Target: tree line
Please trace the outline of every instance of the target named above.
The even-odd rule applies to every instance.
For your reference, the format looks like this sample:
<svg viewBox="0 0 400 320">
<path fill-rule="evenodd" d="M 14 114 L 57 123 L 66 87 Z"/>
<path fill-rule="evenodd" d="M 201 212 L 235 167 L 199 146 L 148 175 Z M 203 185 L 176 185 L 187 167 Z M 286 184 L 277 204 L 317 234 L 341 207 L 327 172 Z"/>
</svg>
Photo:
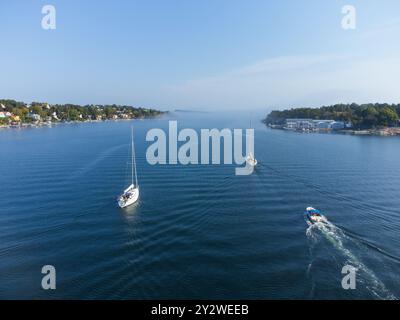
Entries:
<svg viewBox="0 0 400 320">
<path fill-rule="evenodd" d="M 6 99 L 0 99 L 0 112 L 9 112 L 20 118 L 21 122 L 32 122 L 32 114 L 36 114 L 40 116 L 42 120 L 49 119 L 53 121 L 73 121 L 104 120 L 118 118 L 127 118 L 129 119 L 151 117 L 159 115 L 164 112 L 149 108 L 138 108 L 126 105 L 118 105 L 114 104 L 110 105 L 88 105 L 66 104 L 56 104 L 52 105 L 40 102 L 33 102 L 29 105 L 23 102 Z"/>
<path fill-rule="evenodd" d="M 319 108 L 294 108 L 281 111 L 275 110 L 269 113 L 267 117 L 263 120 L 266 124 L 283 125 L 286 119 L 293 118 L 300 118 L 328 120 L 332 119 L 338 121 L 351 122 L 354 129 L 366 129 L 386 127 L 396 126 L 399 124 L 400 110 L 400 104 L 387 104 L 383 103 L 367 104 L 353 104 L 337 104 L 330 106 L 323 106 Z"/>
</svg>

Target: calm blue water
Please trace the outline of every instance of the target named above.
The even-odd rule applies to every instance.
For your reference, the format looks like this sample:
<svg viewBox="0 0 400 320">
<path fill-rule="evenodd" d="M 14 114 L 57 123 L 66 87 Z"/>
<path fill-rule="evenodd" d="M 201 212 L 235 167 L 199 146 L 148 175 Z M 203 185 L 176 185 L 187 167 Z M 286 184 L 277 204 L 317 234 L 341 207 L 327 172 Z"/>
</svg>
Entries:
<svg viewBox="0 0 400 320">
<path fill-rule="evenodd" d="M 179 128 L 247 128 L 251 119 L 256 131 L 256 157 L 260 164 L 252 176 L 234 176 L 235 165 L 184 166 L 180 165 L 152 166 L 146 162 L 145 151 L 150 144 L 144 140 L 147 130 L 154 127 L 167 128 L 167 119 L 135 121 L 138 170 L 142 198 L 137 206 L 124 210 L 118 209 L 115 199 L 129 182 L 129 163 L 130 122 L 111 122 L 57 126 L 53 128 L 0 131 L 0 298 L 101 299 L 199 298 L 252 299 L 387 299 L 400 297 L 400 187 L 400 138 L 360 137 L 326 134 L 300 134 L 267 129 L 259 121 L 263 115 L 176 113 Z M 332 224 L 325 227 L 308 228 L 303 217 L 304 208 L 310 205 L 322 209 Z M 49 292 L 41 289 L 41 267 L 48 264 L 57 268 L 57 290 Z M 357 267 L 357 289 L 346 291 L 341 288 L 342 267 L 347 264 Z"/>
</svg>

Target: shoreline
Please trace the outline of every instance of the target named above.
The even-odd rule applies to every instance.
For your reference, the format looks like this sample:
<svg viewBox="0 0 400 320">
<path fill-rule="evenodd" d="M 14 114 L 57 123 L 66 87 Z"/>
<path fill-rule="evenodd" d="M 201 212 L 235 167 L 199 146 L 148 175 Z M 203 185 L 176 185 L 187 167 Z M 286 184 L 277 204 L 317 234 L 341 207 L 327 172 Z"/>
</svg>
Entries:
<svg viewBox="0 0 400 320">
<path fill-rule="evenodd" d="M 33 102 L 29 104 L 10 99 L 0 99 L 0 129 L 13 129 L 32 128 L 49 127 L 63 123 L 73 123 L 96 122 L 112 120 L 133 120 L 157 117 L 169 112 L 150 108 L 111 104 L 101 105 L 51 104 L 44 102 Z"/>
<path fill-rule="evenodd" d="M 301 133 L 317 133 L 321 134 L 323 133 L 340 134 L 360 136 L 378 136 L 387 137 L 400 136 L 400 127 L 389 127 L 378 129 L 353 130 L 352 129 L 336 130 L 328 129 L 324 130 L 318 129 L 320 130 L 297 130 L 285 128 L 285 127 L 280 125 L 266 124 L 268 128 Z"/>
<path fill-rule="evenodd" d="M 149 119 L 153 119 L 158 118 L 163 116 L 165 114 L 161 114 L 161 115 L 150 117 L 137 118 L 123 119 L 114 119 L 96 120 L 92 120 L 78 121 L 80 120 L 72 121 L 65 121 L 51 122 L 29 123 L 24 123 L 16 125 L 0 125 L 0 132 L 3 130 L 18 130 L 22 129 L 43 128 L 51 128 L 60 125 L 68 124 L 66 125 L 76 124 L 97 123 L 108 122 L 131 121 L 135 120 L 137 121 L 141 121 Z"/>
</svg>

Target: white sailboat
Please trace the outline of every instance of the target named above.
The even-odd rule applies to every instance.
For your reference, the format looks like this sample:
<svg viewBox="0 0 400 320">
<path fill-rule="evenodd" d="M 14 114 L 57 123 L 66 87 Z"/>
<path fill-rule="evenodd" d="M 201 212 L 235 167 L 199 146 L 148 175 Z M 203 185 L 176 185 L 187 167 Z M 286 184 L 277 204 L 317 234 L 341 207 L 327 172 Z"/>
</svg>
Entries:
<svg viewBox="0 0 400 320">
<path fill-rule="evenodd" d="M 254 156 L 251 152 L 247 155 L 246 160 L 247 164 L 248 164 L 253 167 L 255 167 L 256 166 L 258 162 L 257 161 L 254 157 Z M 250 129 L 251 127 L 251 120 L 250 122 Z"/>
<path fill-rule="evenodd" d="M 258 162 L 257 161 L 254 157 L 252 153 L 250 152 L 248 156 L 246 157 L 246 161 L 250 166 L 254 167 L 256 166 Z"/>
<path fill-rule="evenodd" d="M 131 143 L 132 152 L 131 171 L 132 177 L 131 175 L 131 184 L 129 187 L 125 189 L 123 193 L 118 199 L 118 205 L 122 208 L 124 208 L 133 204 L 139 199 L 139 187 L 137 177 L 136 165 L 135 152 L 134 145 L 133 132 L 133 128 L 132 126 L 131 138 L 132 142 Z M 135 176 L 135 180 L 134 182 L 134 178 L 133 176 Z"/>
</svg>

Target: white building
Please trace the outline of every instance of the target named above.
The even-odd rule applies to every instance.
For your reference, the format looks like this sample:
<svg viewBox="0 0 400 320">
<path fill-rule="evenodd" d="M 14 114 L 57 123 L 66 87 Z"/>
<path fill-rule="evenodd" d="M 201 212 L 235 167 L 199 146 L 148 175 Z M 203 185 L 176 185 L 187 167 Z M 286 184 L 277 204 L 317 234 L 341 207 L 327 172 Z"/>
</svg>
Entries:
<svg viewBox="0 0 400 320">
<path fill-rule="evenodd" d="M 341 121 L 329 120 L 324 120 L 304 119 L 286 119 L 285 128 L 291 130 L 337 130 L 344 129 L 345 127 L 345 123 Z"/>
<path fill-rule="evenodd" d="M 311 129 L 314 127 L 313 120 L 311 119 L 286 119 L 285 128 L 293 130 Z"/>
<path fill-rule="evenodd" d="M 40 121 L 41 120 L 41 116 L 37 114 L 29 113 L 28 116 L 32 119 L 36 121 Z"/>
<path fill-rule="evenodd" d="M 12 116 L 13 115 L 9 112 L 0 112 L 0 118 L 7 118 Z"/>
</svg>

